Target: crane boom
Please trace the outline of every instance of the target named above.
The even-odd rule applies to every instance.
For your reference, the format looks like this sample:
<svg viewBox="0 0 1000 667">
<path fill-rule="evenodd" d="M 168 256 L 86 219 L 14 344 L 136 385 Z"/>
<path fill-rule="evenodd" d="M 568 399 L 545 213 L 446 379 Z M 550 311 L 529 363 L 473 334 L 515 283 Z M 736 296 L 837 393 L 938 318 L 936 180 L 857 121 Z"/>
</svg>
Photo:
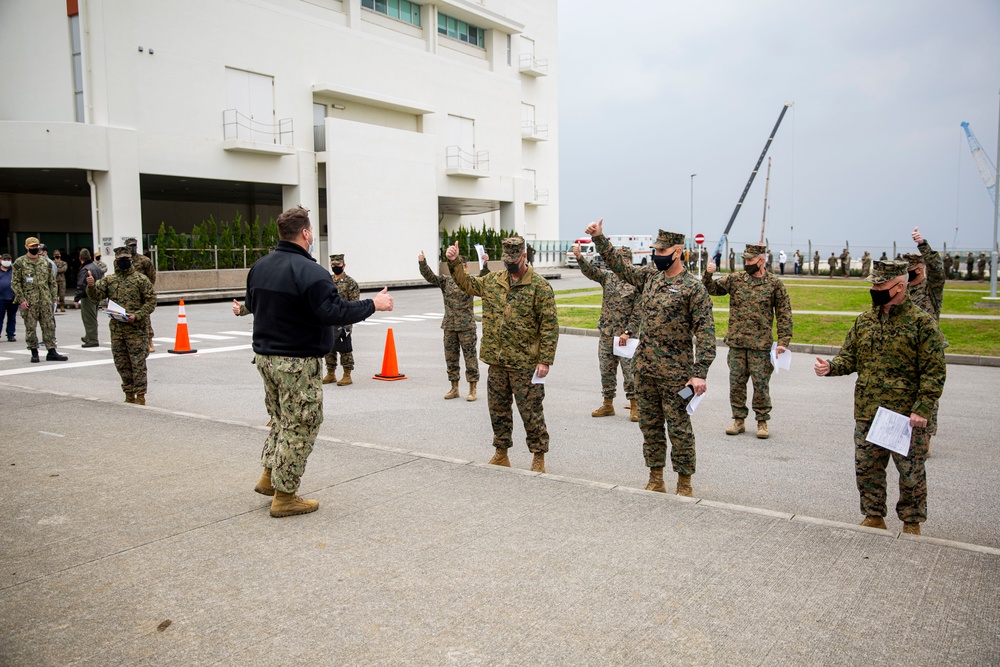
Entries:
<svg viewBox="0 0 1000 667">
<path fill-rule="evenodd" d="M 990 195 L 992 201 L 996 204 L 996 181 L 994 176 L 996 169 L 970 129 L 968 122 L 962 122 L 961 126 L 965 131 L 973 158 Z"/>
<path fill-rule="evenodd" d="M 729 221 L 718 243 L 714 253 L 715 263 L 720 263 L 721 256 L 723 247 L 748 192 L 773 140 L 786 112 L 793 104 L 793 102 L 786 102 L 783 107 L 776 122 L 754 167 L 747 183 L 737 203 Z"/>
</svg>

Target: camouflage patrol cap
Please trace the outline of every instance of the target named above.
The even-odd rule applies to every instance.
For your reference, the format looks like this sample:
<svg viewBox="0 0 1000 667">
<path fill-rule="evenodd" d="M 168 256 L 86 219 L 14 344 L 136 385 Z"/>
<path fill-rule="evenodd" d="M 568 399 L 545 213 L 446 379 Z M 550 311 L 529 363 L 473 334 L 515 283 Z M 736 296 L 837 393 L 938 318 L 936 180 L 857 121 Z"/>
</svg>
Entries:
<svg viewBox="0 0 1000 667">
<path fill-rule="evenodd" d="M 25 241 L 25 248 L 29 248 L 31 247 L 40 245 L 39 239 L 35 237 L 28 237 Z"/>
<path fill-rule="evenodd" d="M 919 253 L 908 253 L 903 255 L 903 260 L 907 262 L 908 270 L 912 270 L 916 267 L 924 263 L 923 255 Z"/>
<path fill-rule="evenodd" d="M 766 246 L 752 244 L 748 244 L 742 256 L 745 259 L 752 259 L 760 255 L 766 254 L 767 250 Z"/>
<path fill-rule="evenodd" d="M 881 284 L 908 273 L 908 268 L 907 262 L 894 260 L 886 261 L 879 260 L 873 263 L 872 272 L 866 279 L 870 281 L 874 284 Z"/>
<path fill-rule="evenodd" d="M 502 251 L 501 261 L 508 263 L 515 263 L 520 260 L 525 251 L 525 243 L 523 238 L 519 236 L 513 236 L 502 240 Z"/>
<path fill-rule="evenodd" d="M 137 245 L 137 239 L 133 237 L 128 237 L 130 238 L 126 238 L 124 242 L 125 246 L 130 246 Z"/>
<path fill-rule="evenodd" d="M 659 229 L 657 240 L 650 245 L 653 249 L 665 250 L 677 245 L 683 245 L 685 237 L 684 234 Z"/>
<path fill-rule="evenodd" d="M 620 246 L 618 250 L 622 257 L 625 261 L 631 263 L 632 259 L 632 252 L 630 247 L 626 246 Z"/>
<path fill-rule="evenodd" d="M 114 248 L 115 259 L 126 258 L 132 258 L 131 248 L 125 246 Z"/>
<path fill-rule="evenodd" d="M 333 254 L 329 256 L 331 266 L 343 266 L 345 262 L 344 261 L 345 254 Z"/>
</svg>

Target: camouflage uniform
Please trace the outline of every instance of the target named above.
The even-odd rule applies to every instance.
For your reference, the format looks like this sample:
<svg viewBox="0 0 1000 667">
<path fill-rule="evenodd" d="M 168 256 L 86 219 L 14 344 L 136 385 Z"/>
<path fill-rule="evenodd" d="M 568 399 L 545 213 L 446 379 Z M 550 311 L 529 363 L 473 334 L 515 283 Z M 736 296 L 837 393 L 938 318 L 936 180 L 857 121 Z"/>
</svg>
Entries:
<svg viewBox="0 0 1000 667">
<path fill-rule="evenodd" d="M 987 261 L 984 253 L 981 253 L 977 261 L 977 278 L 979 282 L 985 282 L 985 275 L 986 265 Z"/>
<path fill-rule="evenodd" d="M 832 253 L 828 260 L 829 268 L 829 277 L 832 279 L 835 275 L 837 271 L 837 257 Z"/>
<path fill-rule="evenodd" d="M 729 272 L 732 273 L 735 271 L 735 252 L 732 248 L 729 253 L 729 258 L 728 262 Z"/>
<path fill-rule="evenodd" d="M 360 301 L 360 288 L 357 282 L 344 272 L 339 275 L 332 274 L 331 276 L 336 286 L 341 299 L 345 301 Z M 327 372 L 331 374 L 335 373 L 337 366 L 337 358 L 339 354 L 341 367 L 346 371 L 351 371 L 355 368 L 353 352 L 344 352 L 330 351 L 325 357 Z M 331 255 L 331 266 L 343 266 L 343 255 Z M 352 324 L 343 328 L 350 334 L 353 329 Z"/>
<path fill-rule="evenodd" d="M 66 273 L 68 269 L 68 264 L 61 259 L 54 259 L 57 268 L 56 283 L 57 290 L 56 294 L 58 301 L 58 307 L 61 312 L 65 311 L 66 277 Z"/>
<path fill-rule="evenodd" d="M 866 278 L 870 275 L 871 265 L 871 258 L 870 253 L 866 251 L 862 258 L 862 277 Z"/>
<path fill-rule="evenodd" d="M 939 322 L 943 299 L 943 292 L 946 280 L 943 270 L 943 262 L 939 254 L 925 241 L 918 245 L 919 254 L 913 253 L 903 256 L 908 264 L 908 270 L 912 270 L 920 264 L 924 265 L 925 276 L 923 281 L 916 285 L 908 285 L 908 296 L 915 305 L 932 316 L 936 322 Z M 936 400 L 931 418 L 928 423 L 927 432 L 930 437 L 937 434 L 937 421 L 940 403 Z M 943 346 L 948 347 L 948 343 L 946 339 Z"/>
<path fill-rule="evenodd" d="M 491 272 L 479 277 L 469 277 L 461 261 L 457 258 L 448 263 L 451 276 L 462 291 L 482 298 L 483 312 L 480 357 L 488 366 L 488 404 L 494 437 L 493 446 L 503 451 L 512 447 L 513 416 L 511 402 L 515 401 L 526 431 L 528 449 L 535 454 L 548 452 L 549 438 L 543 414 L 544 384 L 531 384 L 538 363 L 551 366 L 554 361 L 559 332 L 553 291 L 547 281 L 527 266 L 524 274 L 514 285 L 510 285 L 510 274 L 506 271 Z M 524 240 L 518 237 L 511 237 L 503 241 L 504 257 L 516 253 L 519 258 L 524 251 Z"/>
<path fill-rule="evenodd" d="M 146 276 L 152 286 L 155 288 L 156 276 L 156 269 L 151 259 L 137 252 L 137 239 L 131 238 L 126 240 L 125 246 L 129 246 L 132 254 L 133 268 L 136 272 Z M 147 318 L 146 326 L 147 340 L 151 342 L 155 334 L 154 333 L 151 322 L 151 318 Z"/>
<path fill-rule="evenodd" d="M 713 280 L 711 274 L 704 274 L 703 281 L 709 294 L 713 296 L 730 295 L 729 323 L 725 341 L 729 347 L 728 362 L 730 373 L 730 400 L 734 419 L 745 419 L 748 415 L 747 402 L 747 381 L 753 379 L 753 409 L 758 422 L 769 420 L 772 406 L 769 394 L 769 380 L 774 368 L 770 357 L 773 321 L 777 319 L 777 345 L 788 348 L 792 336 L 793 322 L 791 304 L 786 290 L 779 278 L 765 272 L 758 277 L 752 277 L 745 271 Z M 753 259 L 763 251 L 763 246 L 748 245 L 744 260 Z"/>
<path fill-rule="evenodd" d="M 28 349 L 38 349 L 37 326 L 41 326 L 43 345 L 50 350 L 56 348 L 55 321 L 53 314 L 53 306 L 56 296 L 56 283 L 49 264 L 39 253 L 34 261 L 28 254 L 18 257 L 12 264 L 13 273 L 11 286 L 14 293 L 15 302 L 19 304 L 27 302 L 30 307 L 20 309 L 25 329 L 25 341 Z"/>
<path fill-rule="evenodd" d="M 815 250 L 813 258 L 813 275 L 819 276 L 821 258 L 819 252 Z"/>
<path fill-rule="evenodd" d="M 841 261 L 841 275 L 844 277 L 849 277 L 850 273 L 850 262 L 851 258 L 850 253 L 845 250 L 840 257 Z"/>
<path fill-rule="evenodd" d="M 147 376 L 146 359 L 148 355 L 147 321 L 156 306 L 156 295 L 152 285 L 146 276 L 136 271 L 134 265 L 124 272 L 116 266 L 117 273 L 102 278 L 86 288 L 87 297 L 96 302 L 106 298 L 125 308 L 126 314 L 135 315 L 135 322 L 122 322 L 114 319 L 110 319 L 111 344 L 114 363 L 122 381 L 122 389 L 127 396 L 144 397 L 147 390 Z M 128 247 L 115 248 L 116 259 L 133 259 Z"/>
<path fill-rule="evenodd" d="M 686 270 L 670 278 L 653 266 L 638 267 L 625 263 L 604 235 L 595 235 L 593 240 L 604 261 L 614 273 L 638 289 L 640 296 L 636 307 L 639 312 L 639 344 L 633 359 L 636 398 L 639 409 L 639 421 L 644 440 L 643 450 L 647 468 L 663 468 L 666 460 L 665 422 L 671 445 L 672 469 L 680 475 L 692 476 L 696 468 L 695 440 L 685 402 L 678 394 L 692 378 L 704 379 L 716 354 L 715 331 L 711 300 L 704 286 Z M 667 247 L 683 244 L 683 235 L 661 231 L 657 244 L 668 243 Z M 693 338 L 697 352 L 691 348 Z"/>
<path fill-rule="evenodd" d="M 444 331 L 444 347 L 448 380 L 456 383 L 460 378 L 460 356 L 464 355 L 466 370 L 466 378 L 469 383 L 478 382 L 480 378 L 476 348 L 477 340 L 476 320 L 474 316 L 473 297 L 461 290 L 450 276 L 438 275 L 433 272 L 425 261 L 419 261 L 419 270 L 424 279 L 442 291 L 444 303 L 444 316 L 441 326 Z M 485 265 L 480 275 L 485 275 L 490 272 Z M 466 259 L 460 256 L 459 260 L 464 264 Z"/>
<path fill-rule="evenodd" d="M 614 355 L 613 348 L 621 334 L 628 332 L 630 336 L 635 336 L 639 329 L 636 305 L 639 295 L 635 287 L 620 278 L 610 270 L 597 268 L 581 256 L 579 266 L 584 276 L 602 285 L 603 289 L 601 313 L 598 325 L 600 336 L 598 352 L 603 398 L 613 399 L 616 395 L 617 383 L 617 370 L 620 363 L 624 380 L 624 389 L 626 398 L 632 400 L 634 392 L 633 366 L 631 359 Z M 627 248 L 623 248 L 618 251 L 624 254 L 627 262 L 631 264 L 631 251 Z"/>
<path fill-rule="evenodd" d="M 946 279 L 951 277 L 952 273 L 953 262 L 952 258 L 950 254 L 945 253 L 944 258 L 943 256 L 944 275 Z"/>
<path fill-rule="evenodd" d="M 927 516 L 926 499 L 927 491 L 924 465 L 929 437 L 926 429 L 914 427 L 909 454 L 905 457 L 864 440 L 879 406 L 904 415 L 914 413 L 929 420 L 935 403 L 941 395 L 946 377 L 946 369 L 942 334 L 932 317 L 920 309 L 907 296 L 902 303 L 892 306 L 886 315 L 878 305 L 858 316 L 847 336 L 840 352 L 830 363 L 830 377 L 857 373 L 854 405 L 856 474 L 862 514 L 872 517 L 884 517 L 886 513 L 886 466 L 891 454 L 900 476 L 900 494 L 896 509 L 899 519 L 908 523 L 924 522 Z M 906 272 L 906 265 L 901 262 L 876 262 L 873 273 L 874 282 L 883 282 Z"/>
<path fill-rule="evenodd" d="M 261 466 L 271 471 L 271 480 L 274 488 L 285 493 L 296 493 L 324 416 L 322 406 L 323 393 L 321 384 L 322 362 L 318 357 L 294 357 L 263 355 L 256 352 L 254 362 L 263 380 L 265 392 L 265 404 L 271 419 L 271 427 L 261 455 Z"/>
</svg>

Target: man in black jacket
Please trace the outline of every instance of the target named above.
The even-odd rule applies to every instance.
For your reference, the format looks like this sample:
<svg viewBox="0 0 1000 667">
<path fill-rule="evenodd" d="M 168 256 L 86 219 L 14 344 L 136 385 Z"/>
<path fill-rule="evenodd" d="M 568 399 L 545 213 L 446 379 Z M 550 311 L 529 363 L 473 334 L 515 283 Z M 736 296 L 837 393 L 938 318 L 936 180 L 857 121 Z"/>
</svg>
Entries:
<svg viewBox="0 0 1000 667">
<path fill-rule="evenodd" d="M 99 280 L 104 276 L 104 272 L 92 259 L 88 249 L 84 248 L 79 253 L 81 268 L 77 275 L 77 285 L 74 300 L 80 309 L 81 317 L 84 327 L 84 335 L 81 339 L 83 343 L 81 347 L 86 348 L 99 347 L 97 313 L 98 303 L 89 299 L 86 293 L 86 280 L 89 272 L 95 280 Z"/>
<path fill-rule="evenodd" d="M 304 500 L 295 495 L 323 419 L 322 360 L 333 347 L 333 326 L 349 325 L 366 319 L 376 311 L 392 311 L 393 301 L 384 288 L 375 298 L 352 302 L 342 300 L 328 274 L 311 255 L 314 237 L 307 210 L 297 207 L 285 211 L 277 220 L 280 240 L 274 251 L 257 261 L 250 270 L 247 280 L 246 307 L 254 316 L 252 347 L 255 353 L 255 364 L 264 381 L 266 406 L 271 419 L 271 430 L 264 446 L 261 461 L 264 471 L 254 490 L 264 495 L 273 495 L 270 516 L 281 517 L 312 512 L 318 509 L 318 500 Z"/>
</svg>

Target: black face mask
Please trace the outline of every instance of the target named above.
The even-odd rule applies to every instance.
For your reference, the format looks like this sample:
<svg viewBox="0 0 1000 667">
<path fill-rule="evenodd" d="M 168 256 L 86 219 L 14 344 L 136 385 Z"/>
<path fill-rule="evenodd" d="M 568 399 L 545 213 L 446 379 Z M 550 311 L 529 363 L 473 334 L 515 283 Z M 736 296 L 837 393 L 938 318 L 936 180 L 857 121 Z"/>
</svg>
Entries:
<svg viewBox="0 0 1000 667">
<path fill-rule="evenodd" d="M 36 248 L 28 248 L 27 250 L 29 254 L 33 255 L 37 255 L 39 252 L 39 248 L 35 247 Z"/>
<path fill-rule="evenodd" d="M 132 266 L 132 259 L 116 259 L 116 264 L 120 270 L 125 271 L 129 270 Z"/>
<path fill-rule="evenodd" d="M 893 298 L 891 294 L 892 288 L 885 290 L 879 290 L 871 289 L 870 292 L 872 301 L 875 306 L 884 306 Z"/>
<path fill-rule="evenodd" d="M 514 263 L 504 263 L 505 268 L 509 274 L 514 275 L 512 274 L 517 274 L 520 270 L 520 262 Z"/>
<path fill-rule="evenodd" d="M 755 276 L 759 273 L 760 265 L 754 264 L 745 267 L 745 271 L 751 276 Z"/>
<path fill-rule="evenodd" d="M 917 277 L 917 271 L 915 270 L 912 270 L 908 271 L 908 279 L 911 283 L 915 281 Z"/>
<path fill-rule="evenodd" d="M 662 256 L 654 254 L 652 258 L 655 265 L 658 270 L 663 271 L 667 270 L 671 267 L 675 260 L 675 255 L 671 254 L 666 256 Z"/>
<path fill-rule="evenodd" d="M 345 266 L 333 266 L 332 270 L 335 275 L 341 275 L 344 271 Z"/>
</svg>

